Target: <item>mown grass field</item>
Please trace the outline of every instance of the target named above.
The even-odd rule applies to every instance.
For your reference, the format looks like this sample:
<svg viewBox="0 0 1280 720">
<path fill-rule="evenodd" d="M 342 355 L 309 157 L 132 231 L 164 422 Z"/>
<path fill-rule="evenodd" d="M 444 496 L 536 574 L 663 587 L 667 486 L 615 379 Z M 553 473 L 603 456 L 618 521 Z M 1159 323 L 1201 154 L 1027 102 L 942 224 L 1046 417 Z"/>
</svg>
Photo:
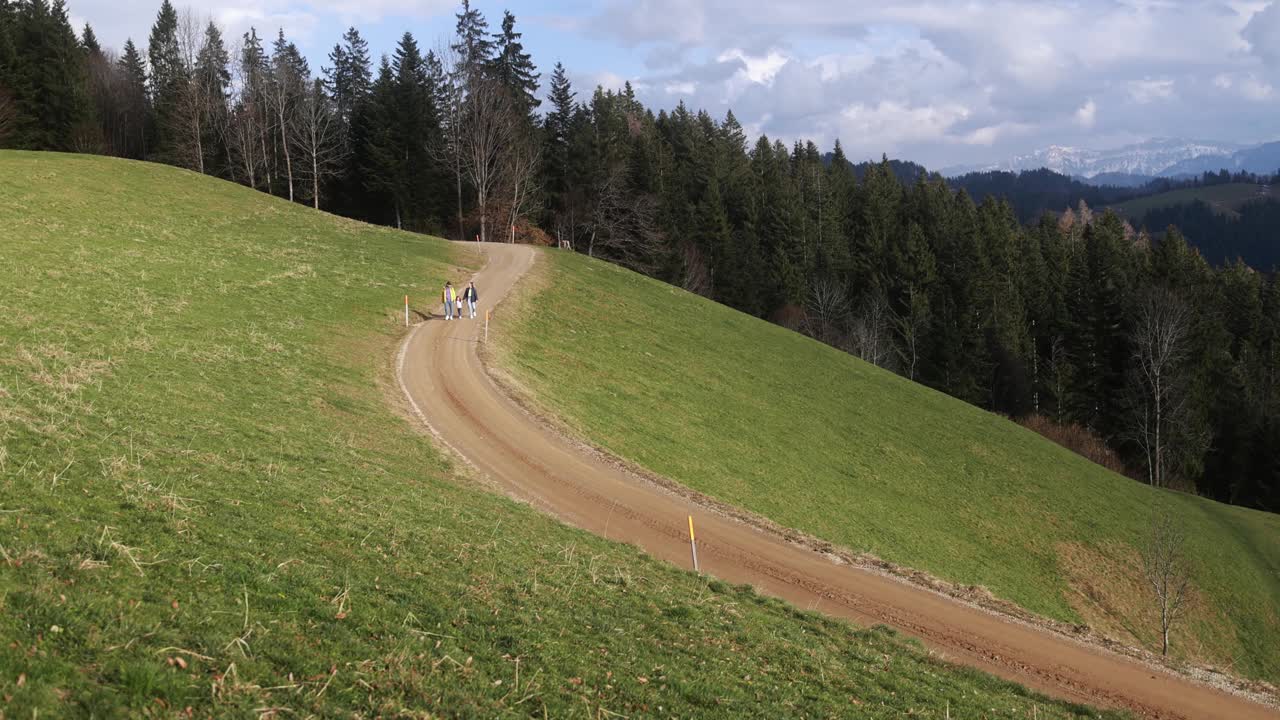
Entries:
<svg viewBox="0 0 1280 720">
<path fill-rule="evenodd" d="M 983 585 L 999 597 L 1056 620 L 1087 623 L 1114 637 L 1159 651 L 1159 622 L 1142 580 L 1138 552 L 1155 506 L 1169 507 L 1187 531 L 1196 590 L 1187 618 L 1172 634 L 1174 657 L 1210 662 L 1255 679 L 1280 680 L 1280 517 L 1154 489 L 1106 471 L 1011 422 L 905 380 L 805 337 L 608 264 L 568 253 L 548 251 L 539 258 L 545 277 L 501 326 L 498 362 L 576 432 L 628 460 L 726 502 L 744 507 L 788 527 L 958 583 Z"/>
<path fill-rule="evenodd" d="M 0 717 L 689 717 L 888 716 L 1027 718 L 1090 715 L 1090 711 L 1048 701 L 986 675 L 940 663 L 887 629 L 862 630 L 666 566 L 626 546 L 594 538 L 468 484 L 411 422 L 394 411 L 390 361 L 402 332 L 401 299 L 434 297 L 443 278 L 462 279 L 473 260 L 437 240 L 346 222 L 227 183 L 162 166 L 69 155 L 0 152 L 0 712 Z"/>
<path fill-rule="evenodd" d="M 1185 188 L 1138 198 L 1111 206 L 1117 213 L 1132 220 L 1139 220 L 1152 210 L 1180 204 L 1201 201 L 1210 206 L 1215 212 L 1233 217 L 1238 216 L 1240 207 L 1250 201 L 1268 198 L 1276 199 L 1280 197 L 1280 187 L 1271 186 L 1265 193 L 1257 183 L 1230 183 L 1196 188 Z M 1163 231 L 1164 228 L 1149 228 L 1154 231 Z"/>
</svg>

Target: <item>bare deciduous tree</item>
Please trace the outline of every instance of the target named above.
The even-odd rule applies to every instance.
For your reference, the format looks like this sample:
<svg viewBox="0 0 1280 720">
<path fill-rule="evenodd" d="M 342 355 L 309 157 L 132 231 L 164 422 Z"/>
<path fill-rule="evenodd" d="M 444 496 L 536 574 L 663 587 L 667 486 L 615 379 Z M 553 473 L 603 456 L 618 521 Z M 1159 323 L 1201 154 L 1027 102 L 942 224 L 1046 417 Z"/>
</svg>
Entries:
<svg viewBox="0 0 1280 720">
<path fill-rule="evenodd" d="M 299 101 L 305 93 L 307 79 L 302 72 L 302 68 L 293 64 L 294 58 L 279 49 L 283 38 L 277 41 L 277 47 L 270 64 L 270 76 L 265 84 L 265 101 L 270 110 L 273 127 L 273 144 L 279 142 L 279 150 L 283 155 L 289 200 L 293 201 L 295 197 L 295 178 L 290 139 L 297 121 Z M 294 49 L 290 43 L 289 50 Z"/>
<path fill-rule="evenodd" d="M 466 174 L 463 167 L 462 148 L 462 138 L 466 131 L 463 115 L 464 83 L 466 76 L 462 69 L 458 54 L 450 43 L 439 42 L 434 52 L 442 67 L 448 70 L 445 74 L 442 87 L 437 88 L 438 95 L 436 99 L 441 122 L 442 136 L 441 142 L 429 149 L 434 160 L 450 168 L 454 178 L 456 193 L 456 206 L 459 240 L 465 240 L 465 231 L 463 187 Z"/>
<path fill-rule="evenodd" d="M 713 284 L 711 274 L 711 269 L 704 253 L 695 242 L 686 239 L 681 241 L 679 249 L 683 268 L 681 279 L 681 287 L 687 291 L 710 298 L 713 290 Z"/>
<path fill-rule="evenodd" d="M 509 92 L 497 82 L 473 73 L 461 110 L 461 123 L 457 140 L 461 168 L 470 184 L 475 189 L 480 222 L 480 239 L 488 242 L 492 199 L 502 174 L 503 165 L 512 139 L 515 114 Z"/>
<path fill-rule="evenodd" d="M 916 370 L 920 355 L 921 345 L 928 331 L 929 315 L 929 306 L 926 296 L 915 287 L 910 285 L 907 292 L 906 309 L 901 313 L 894 313 L 893 323 L 898 339 L 896 349 L 900 362 L 906 367 L 908 379 L 916 380 Z"/>
<path fill-rule="evenodd" d="M 1066 389 L 1068 384 L 1071 367 L 1064 340 L 1061 336 L 1055 336 L 1051 341 L 1049 351 L 1049 380 L 1050 388 L 1054 398 L 1054 420 L 1061 424 L 1066 420 Z"/>
<path fill-rule="evenodd" d="M 536 210 L 535 202 L 540 188 L 540 177 L 541 147 L 532 137 L 523 137 L 511 144 L 503 158 L 501 177 L 505 186 L 508 202 L 507 224 L 511 242 L 515 242 L 515 227 L 518 222 Z"/>
<path fill-rule="evenodd" d="M 189 169 L 204 173 L 204 150 L 205 122 L 209 112 L 204 83 L 193 75 L 203 44 L 203 37 L 200 21 L 190 9 L 185 9 L 180 12 L 177 30 L 178 45 L 184 73 L 178 89 L 173 113 L 169 118 L 175 140 L 173 151 L 179 164 Z"/>
<path fill-rule="evenodd" d="M 866 361 L 883 368 L 890 368 L 893 357 L 891 319 L 892 313 L 887 300 L 881 292 L 869 291 L 863 298 L 851 322 L 849 341 L 851 352 Z"/>
<path fill-rule="evenodd" d="M 1142 563 L 1144 576 L 1153 593 L 1160 616 L 1162 644 L 1162 654 L 1168 655 L 1170 629 L 1178 619 L 1184 607 L 1190 585 L 1190 569 L 1184 551 L 1184 535 L 1177 522 L 1166 507 L 1153 514 L 1145 545 L 1142 551 Z"/>
<path fill-rule="evenodd" d="M 293 139 L 307 165 L 306 173 L 310 181 L 313 208 L 320 209 L 321 186 L 326 179 L 336 174 L 346 154 L 346 149 L 341 140 L 341 129 L 332 100 L 325 91 L 322 80 L 315 79 L 310 92 L 303 97 L 298 109 L 297 120 L 292 126 Z"/>
<path fill-rule="evenodd" d="M 617 263 L 641 272 L 651 269 L 655 258 L 662 248 L 662 237 L 657 218 L 657 202 L 651 195 L 630 192 L 626 186 L 626 164 L 619 163 L 600 177 L 593 188 L 591 205 L 584 228 L 588 238 L 587 254 L 593 257 L 597 249 Z"/>
<path fill-rule="evenodd" d="M 849 321 L 850 307 L 846 288 L 843 283 L 829 276 L 823 276 L 810 284 L 808 296 L 805 300 L 805 327 L 808 334 L 821 342 L 833 345 L 839 345 L 845 336 L 845 328 Z"/>
<path fill-rule="evenodd" d="M 261 171 L 266 163 L 265 153 L 261 152 L 261 139 L 265 134 L 265 109 L 261 100 L 261 91 L 264 79 L 259 68 L 246 61 L 242 52 L 237 52 L 234 72 L 237 95 L 234 102 L 228 129 L 228 145 L 232 149 L 244 181 L 251 187 L 258 188 Z"/>
<path fill-rule="evenodd" d="M 1146 456 L 1149 483 L 1155 486 L 1168 485 L 1170 444 L 1182 424 L 1187 397 L 1181 375 L 1181 366 L 1187 351 L 1187 340 L 1192 313 L 1177 295 L 1166 289 L 1156 289 L 1147 293 L 1138 304 L 1133 335 L 1133 359 L 1135 364 L 1131 379 L 1132 391 L 1135 397 L 1132 434 Z"/>
</svg>

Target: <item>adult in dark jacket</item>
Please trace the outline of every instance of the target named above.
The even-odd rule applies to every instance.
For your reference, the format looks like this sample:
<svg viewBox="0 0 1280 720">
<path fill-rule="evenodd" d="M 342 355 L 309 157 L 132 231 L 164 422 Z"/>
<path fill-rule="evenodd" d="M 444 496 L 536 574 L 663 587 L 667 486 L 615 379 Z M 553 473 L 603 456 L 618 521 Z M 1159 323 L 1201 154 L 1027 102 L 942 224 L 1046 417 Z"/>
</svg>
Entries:
<svg viewBox="0 0 1280 720">
<path fill-rule="evenodd" d="M 470 315 L 473 320 L 476 316 L 476 307 L 478 300 L 478 294 L 473 280 L 463 292 L 463 299 L 467 304 Z"/>
</svg>

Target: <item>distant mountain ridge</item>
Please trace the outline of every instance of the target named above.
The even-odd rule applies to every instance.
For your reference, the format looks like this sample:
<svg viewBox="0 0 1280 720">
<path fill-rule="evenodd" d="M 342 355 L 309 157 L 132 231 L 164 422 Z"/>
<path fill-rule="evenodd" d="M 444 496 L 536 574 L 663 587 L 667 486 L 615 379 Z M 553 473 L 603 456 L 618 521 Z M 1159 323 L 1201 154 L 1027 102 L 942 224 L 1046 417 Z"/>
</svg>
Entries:
<svg viewBox="0 0 1280 720">
<path fill-rule="evenodd" d="M 983 165 L 956 166 L 942 170 L 943 175 L 953 177 L 974 172 L 1006 171 L 1013 172 L 1046 168 L 1060 174 L 1083 179 L 1097 185 L 1099 179 L 1109 184 L 1132 186 L 1140 184 L 1141 178 L 1174 177 L 1224 169 L 1260 173 L 1273 173 L 1280 169 L 1280 141 L 1253 146 L 1234 143 L 1173 138 L 1160 138 L 1107 150 L 1098 150 L 1056 145 L 995 163 Z"/>
</svg>

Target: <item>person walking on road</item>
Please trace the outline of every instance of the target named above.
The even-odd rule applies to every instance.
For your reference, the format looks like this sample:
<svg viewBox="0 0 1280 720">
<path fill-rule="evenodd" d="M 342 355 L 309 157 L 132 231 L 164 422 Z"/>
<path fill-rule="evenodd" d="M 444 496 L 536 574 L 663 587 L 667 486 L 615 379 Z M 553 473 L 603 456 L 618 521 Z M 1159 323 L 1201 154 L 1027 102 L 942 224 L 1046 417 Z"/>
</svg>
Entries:
<svg viewBox="0 0 1280 720">
<path fill-rule="evenodd" d="M 471 320 L 476 317 L 476 307 L 478 300 L 478 294 L 475 286 L 474 281 L 470 281 L 468 287 L 463 290 L 463 298 L 466 302 Z"/>
<path fill-rule="evenodd" d="M 447 281 L 442 292 L 442 301 L 444 305 L 444 314 L 446 320 L 452 320 L 454 315 L 454 306 L 458 299 L 456 292 L 452 285 L 451 281 Z"/>
</svg>

